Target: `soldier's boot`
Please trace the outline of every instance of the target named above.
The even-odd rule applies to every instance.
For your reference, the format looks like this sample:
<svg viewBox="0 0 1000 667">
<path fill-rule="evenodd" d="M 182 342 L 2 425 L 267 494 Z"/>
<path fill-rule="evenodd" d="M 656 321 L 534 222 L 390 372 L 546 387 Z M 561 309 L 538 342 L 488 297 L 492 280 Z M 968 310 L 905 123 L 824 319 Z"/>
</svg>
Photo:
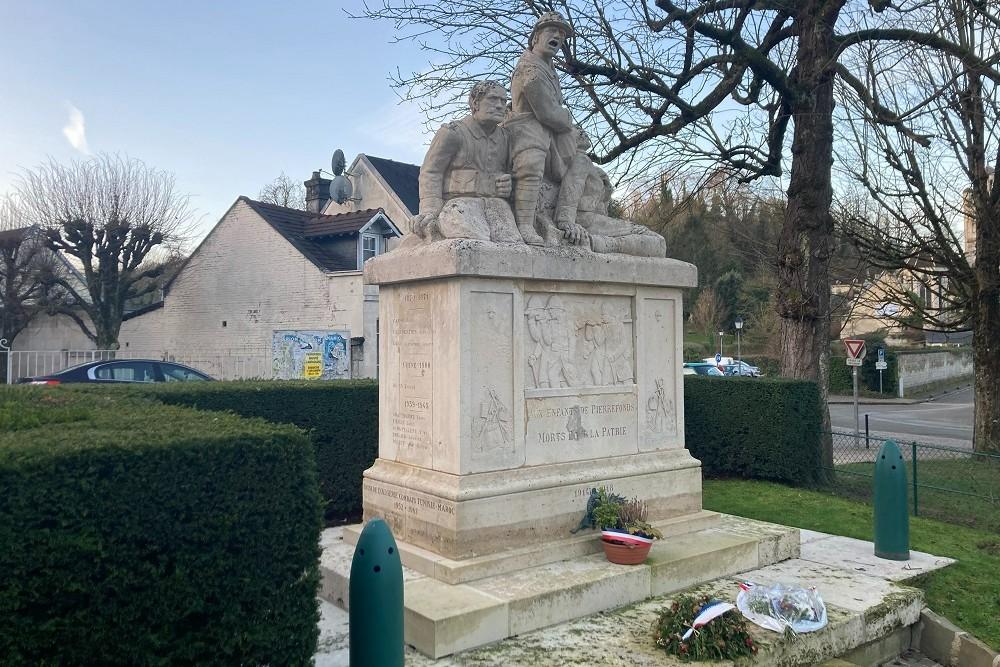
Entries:
<svg viewBox="0 0 1000 667">
<path fill-rule="evenodd" d="M 535 216 L 540 192 L 545 160 L 545 153 L 540 150 L 526 150 L 515 157 L 514 162 L 515 183 L 514 194 L 514 208 L 515 220 L 519 231 L 525 243 L 531 245 L 545 245 L 544 239 L 535 230 Z"/>
</svg>

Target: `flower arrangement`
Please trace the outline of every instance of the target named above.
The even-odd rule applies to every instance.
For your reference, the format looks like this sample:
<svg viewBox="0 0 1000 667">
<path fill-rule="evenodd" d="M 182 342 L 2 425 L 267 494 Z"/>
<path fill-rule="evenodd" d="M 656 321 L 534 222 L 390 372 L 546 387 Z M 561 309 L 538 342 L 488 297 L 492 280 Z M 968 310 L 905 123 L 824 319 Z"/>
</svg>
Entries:
<svg viewBox="0 0 1000 667">
<path fill-rule="evenodd" d="M 719 602 L 707 596 L 694 597 L 685 595 L 677 597 L 669 607 L 661 611 L 654 623 L 654 640 L 667 654 L 676 656 L 683 661 L 714 660 L 728 660 L 755 655 L 757 651 L 757 646 L 748 631 L 746 621 L 738 611 L 721 614 L 705 625 L 696 628 L 695 620 L 706 608 Z"/>
<path fill-rule="evenodd" d="M 648 522 L 648 510 L 645 503 L 636 498 L 628 499 L 613 493 L 602 487 L 594 490 L 588 503 L 587 514 L 580 525 L 600 528 L 602 535 L 602 542 L 608 559 L 618 564 L 638 564 L 645 560 L 653 541 L 662 538 L 662 533 Z"/>
<path fill-rule="evenodd" d="M 592 510 L 594 524 L 603 531 L 615 531 L 651 539 L 662 539 L 662 534 L 648 522 L 648 510 L 645 503 L 637 498 L 627 499 L 621 496 L 610 493 L 602 486 L 597 491 L 597 502 Z"/>
</svg>

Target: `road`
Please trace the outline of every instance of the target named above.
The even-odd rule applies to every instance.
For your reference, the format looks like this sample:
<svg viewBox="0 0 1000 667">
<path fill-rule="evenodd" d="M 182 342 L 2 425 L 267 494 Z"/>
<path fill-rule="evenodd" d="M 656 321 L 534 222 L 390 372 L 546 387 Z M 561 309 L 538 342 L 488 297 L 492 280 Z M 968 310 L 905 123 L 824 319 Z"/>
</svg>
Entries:
<svg viewBox="0 0 1000 667">
<path fill-rule="evenodd" d="M 971 442 L 973 433 L 973 395 L 970 387 L 922 403 L 907 405 L 882 404 L 874 405 L 860 404 L 859 409 L 861 431 L 864 432 L 864 414 L 869 414 L 869 428 L 872 433 L 895 434 L 911 439 L 932 442 L 944 439 Z M 829 409 L 834 430 L 840 432 L 854 432 L 854 404 L 830 404 Z"/>
</svg>

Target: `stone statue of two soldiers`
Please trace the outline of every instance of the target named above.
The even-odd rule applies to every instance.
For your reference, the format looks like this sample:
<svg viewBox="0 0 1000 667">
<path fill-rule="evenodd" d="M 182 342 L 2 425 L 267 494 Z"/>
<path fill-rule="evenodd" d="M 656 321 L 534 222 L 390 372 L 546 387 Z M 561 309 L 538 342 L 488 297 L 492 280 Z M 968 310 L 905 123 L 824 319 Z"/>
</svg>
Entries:
<svg viewBox="0 0 1000 667">
<path fill-rule="evenodd" d="M 506 111 L 506 88 L 496 81 L 475 83 L 469 96 L 470 116 L 443 126 L 435 135 L 420 171 L 420 210 L 410 223 L 414 239 L 407 245 L 446 238 L 466 238 L 537 245 L 580 245 L 597 252 L 614 252 L 645 256 L 665 256 L 665 239 L 646 228 L 607 215 L 612 191 L 609 179 L 585 154 L 591 143 L 566 107 L 552 59 L 573 34 L 571 26 L 555 11 L 540 15 L 511 79 L 511 109 Z"/>
</svg>

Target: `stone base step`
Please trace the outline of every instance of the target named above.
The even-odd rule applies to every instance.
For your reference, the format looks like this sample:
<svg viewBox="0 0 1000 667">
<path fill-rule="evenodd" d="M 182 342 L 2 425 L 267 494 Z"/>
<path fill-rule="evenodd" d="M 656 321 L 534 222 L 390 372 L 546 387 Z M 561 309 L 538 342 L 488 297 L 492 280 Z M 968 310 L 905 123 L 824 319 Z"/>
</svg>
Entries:
<svg viewBox="0 0 1000 667">
<path fill-rule="evenodd" d="M 587 530 L 565 538 L 499 553 L 459 560 L 448 559 L 425 549 L 402 542 L 397 542 L 402 564 L 417 573 L 426 575 L 448 584 L 459 584 L 510 573 L 541 565 L 604 552 L 594 531 Z M 717 526 L 720 518 L 718 513 L 704 510 L 654 523 L 667 540 Z M 358 524 L 344 527 L 343 532 L 344 542 L 352 547 L 357 544 L 362 526 Z"/>
<path fill-rule="evenodd" d="M 422 653 L 435 659 L 607 610 L 625 606 L 717 578 L 763 567 L 799 555 L 799 530 L 735 517 L 724 517 L 716 526 L 656 542 L 647 561 L 639 566 L 623 566 L 609 563 L 602 554 L 583 555 L 452 585 L 404 567 L 404 640 Z M 322 560 L 322 598 L 344 607 L 349 597 L 349 577 L 353 547 L 333 531 L 326 531 Z M 596 533 L 590 539 L 598 543 Z"/>
</svg>

